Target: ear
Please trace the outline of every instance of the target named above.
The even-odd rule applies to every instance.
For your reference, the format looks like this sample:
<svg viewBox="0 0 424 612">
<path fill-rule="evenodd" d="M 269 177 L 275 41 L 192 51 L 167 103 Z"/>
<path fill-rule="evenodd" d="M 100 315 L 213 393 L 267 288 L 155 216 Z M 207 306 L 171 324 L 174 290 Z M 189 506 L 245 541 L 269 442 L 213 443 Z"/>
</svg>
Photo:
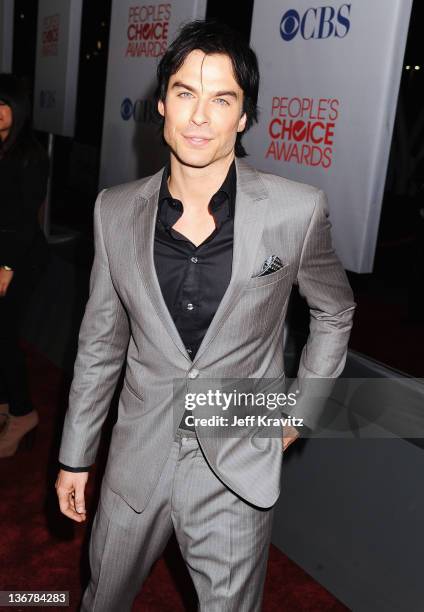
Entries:
<svg viewBox="0 0 424 612">
<path fill-rule="evenodd" d="M 165 111 L 164 103 L 163 101 L 159 99 L 158 102 L 157 108 L 160 115 L 164 117 Z"/>
<path fill-rule="evenodd" d="M 247 116 L 246 113 L 243 113 L 238 123 L 237 133 L 238 132 L 242 132 L 245 128 L 247 120 Z"/>
</svg>

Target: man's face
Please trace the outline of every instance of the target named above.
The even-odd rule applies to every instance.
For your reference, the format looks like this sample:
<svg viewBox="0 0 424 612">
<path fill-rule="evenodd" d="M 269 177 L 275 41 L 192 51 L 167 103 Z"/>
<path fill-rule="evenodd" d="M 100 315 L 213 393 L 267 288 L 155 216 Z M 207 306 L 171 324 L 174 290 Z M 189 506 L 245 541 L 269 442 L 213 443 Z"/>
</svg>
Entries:
<svg viewBox="0 0 424 612">
<path fill-rule="evenodd" d="M 11 107 L 1 100 L 0 101 L 0 139 L 5 140 L 9 133 L 10 129 L 12 126 L 12 111 Z"/>
<path fill-rule="evenodd" d="M 246 115 L 243 111 L 243 92 L 235 79 L 230 58 L 223 54 L 215 54 L 207 55 L 199 50 L 194 50 L 187 57 L 180 69 L 170 77 L 165 100 L 158 102 L 158 111 L 164 118 L 164 137 L 172 152 L 183 164 L 198 167 L 205 167 L 231 154 L 234 149 L 237 133 L 244 130 L 246 122 Z"/>
</svg>

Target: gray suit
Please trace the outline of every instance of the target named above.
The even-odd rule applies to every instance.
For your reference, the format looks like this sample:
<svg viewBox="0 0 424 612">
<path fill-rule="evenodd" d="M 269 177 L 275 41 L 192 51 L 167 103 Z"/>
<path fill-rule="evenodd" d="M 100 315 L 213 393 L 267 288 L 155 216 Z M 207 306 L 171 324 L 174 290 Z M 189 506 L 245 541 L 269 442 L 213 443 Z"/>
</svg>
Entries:
<svg viewBox="0 0 424 612">
<path fill-rule="evenodd" d="M 108 490 L 103 506 L 113 507 L 112 499 L 128 512 L 143 513 L 155 496 L 176 442 L 176 431 L 184 410 L 173 406 L 173 379 L 184 379 L 187 392 L 196 378 L 284 378 L 283 331 L 288 301 L 293 283 L 297 283 L 310 308 L 310 334 L 301 356 L 298 379 L 312 377 L 337 378 L 344 368 L 355 303 L 345 272 L 332 247 L 325 193 L 312 186 L 254 170 L 246 162 L 236 159 L 237 187 L 234 227 L 233 267 L 231 281 L 193 361 L 186 350 L 164 301 L 154 267 L 153 254 L 156 213 L 162 170 L 148 178 L 103 190 L 97 199 L 94 212 L 95 256 L 90 281 L 90 294 L 80 331 L 78 349 L 59 457 L 60 462 L 74 467 L 94 464 L 99 443 L 100 433 L 122 365 L 126 358 L 125 379 L 119 402 L 117 422 L 114 427 L 103 484 Z M 278 437 L 263 439 L 257 444 L 248 439 L 204 436 L 198 430 L 198 441 L 192 437 L 212 477 L 234 495 L 259 509 L 271 508 L 279 497 L 282 460 L 282 441 Z M 284 266 L 269 275 L 258 277 L 263 262 L 271 254 L 278 255 Z M 311 429 L 316 426 L 318 416 L 300 402 L 295 411 Z M 242 604 L 239 609 L 256 610 L 258 603 Z M 224 610 L 220 602 L 215 609 Z"/>
</svg>

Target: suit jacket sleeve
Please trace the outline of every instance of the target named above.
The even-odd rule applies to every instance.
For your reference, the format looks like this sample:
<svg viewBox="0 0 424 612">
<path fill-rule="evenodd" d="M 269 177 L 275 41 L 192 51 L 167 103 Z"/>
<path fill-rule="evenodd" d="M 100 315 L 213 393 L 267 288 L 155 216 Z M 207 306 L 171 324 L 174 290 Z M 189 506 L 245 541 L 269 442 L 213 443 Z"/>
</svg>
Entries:
<svg viewBox="0 0 424 612">
<path fill-rule="evenodd" d="M 299 292 L 307 301 L 310 312 L 309 336 L 301 354 L 297 376 L 289 390 L 292 394 L 298 390 L 296 404 L 290 412 L 291 416 L 303 418 L 304 424 L 312 430 L 316 429 L 325 404 L 325 399 L 330 394 L 336 378 L 342 373 L 346 362 L 348 342 L 356 303 L 345 271 L 332 246 L 331 231 L 327 198 L 323 190 L 318 190 L 315 205 L 304 243 L 296 282 L 299 288 Z"/>
<path fill-rule="evenodd" d="M 59 462 L 59 466 L 61 470 L 72 472 L 87 472 L 90 470 L 91 466 L 84 467 L 78 466 L 80 467 L 71 467 L 66 465 Z"/>
<path fill-rule="evenodd" d="M 102 200 L 105 190 L 97 198 L 94 209 L 94 239 L 95 253 L 90 278 L 89 295 L 79 333 L 77 354 L 69 397 L 69 403 L 65 418 L 59 455 L 59 462 L 67 467 L 76 468 L 93 465 L 97 453 L 102 426 L 108 412 L 110 404 L 125 357 L 130 335 L 130 328 L 127 314 L 113 285 L 110 274 L 108 258 L 103 236 L 101 214 Z"/>
</svg>

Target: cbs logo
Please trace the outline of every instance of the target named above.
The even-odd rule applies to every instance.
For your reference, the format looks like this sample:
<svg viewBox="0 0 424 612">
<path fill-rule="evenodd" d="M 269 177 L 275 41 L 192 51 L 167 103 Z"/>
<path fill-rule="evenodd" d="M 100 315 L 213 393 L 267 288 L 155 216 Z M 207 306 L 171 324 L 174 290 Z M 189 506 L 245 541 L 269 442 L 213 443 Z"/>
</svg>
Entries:
<svg viewBox="0 0 424 612">
<path fill-rule="evenodd" d="M 350 14 L 351 4 L 342 4 L 337 11 L 333 6 L 324 6 L 316 8 L 311 7 L 304 12 L 302 17 L 296 9 L 291 9 L 285 12 L 280 23 L 280 35 L 284 41 L 292 41 L 299 32 L 304 40 L 315 39 L 326 39 L 332 36 L 340 38 L 344 38 L 348 34 L 350 27 Z"/>
<path fill-rule="evenodd" d="M 127 97 L 122 101 L 120 111 L 122 119 L 126 121 L 130 120 L 132 117 L 136 123 L 152 123 L 154 120 L 154 114 L 155 104 L 153 100 L 149 99 L 141 100 L 143 99 L 138 99 L 133 103 L 131 99 Z"/>
</svg>

